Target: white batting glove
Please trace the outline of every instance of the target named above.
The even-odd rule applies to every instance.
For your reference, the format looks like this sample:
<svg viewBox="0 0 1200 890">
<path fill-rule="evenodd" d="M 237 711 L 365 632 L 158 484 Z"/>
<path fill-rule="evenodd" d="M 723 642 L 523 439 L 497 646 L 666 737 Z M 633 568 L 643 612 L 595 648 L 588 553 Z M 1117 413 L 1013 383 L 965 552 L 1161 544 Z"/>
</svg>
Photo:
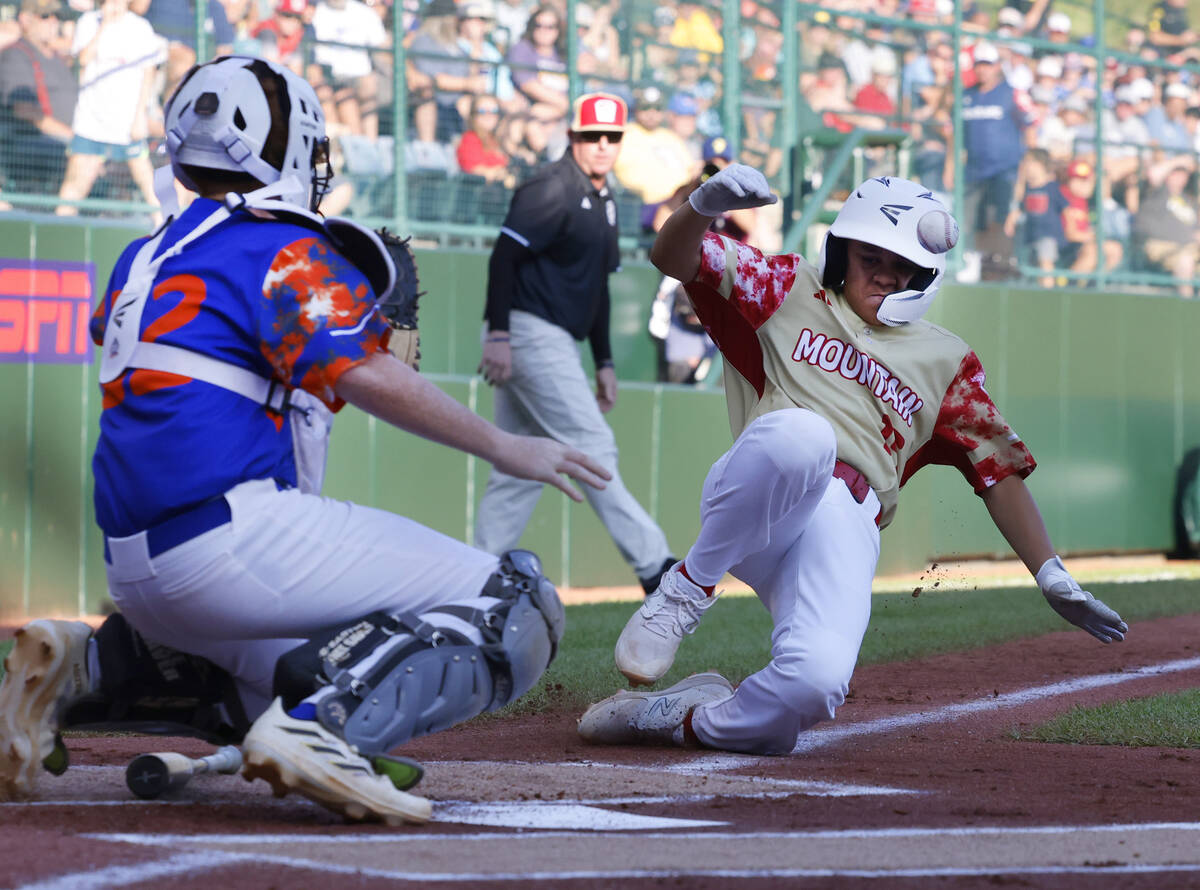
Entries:
<svg viewBox="0 0 1200 890">
<path fill-rule="evenodd" d="M 1044 563 L 1035 576 L 1037 583 L 1050 605 L 1062 618 L 1083 629 L 1104 643 L 1123 640 L 1129 628 L 1116 612 L 1083 590 L 1066 569 L 1059 557 L 1055 556 Z"/>
<path fill-rule="evenodd" d="M 751 208 L 773 204 L 778 201 L 778 197 L 772 193 L 766 179 L 761 172 L 750 166 L 739 164 L 730 164 L 706 181 L 689 195 L 689 202 L 695 211 L 704 216 L 715 217 L 732 210 Z"/>
</svg>

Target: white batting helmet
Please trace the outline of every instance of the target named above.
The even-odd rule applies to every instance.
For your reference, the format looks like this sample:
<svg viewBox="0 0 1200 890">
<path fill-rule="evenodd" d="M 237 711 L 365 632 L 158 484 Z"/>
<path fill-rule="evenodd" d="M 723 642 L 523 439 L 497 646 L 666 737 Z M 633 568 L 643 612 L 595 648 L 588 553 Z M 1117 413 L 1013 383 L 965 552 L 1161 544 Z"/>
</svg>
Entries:
<svg viewBox="0 0 1200 890">
<path fill-rule="evenodd" d="M 912 262 L 921 269 L 909 283 L 908 289 L 887 295 L 878 309 L 879 320 L 890 326 L 905 324 L 921 317 L 929 307 L 941 285 L 945 272 L 945 253 L 957 242 L 958 226 L 944 204 L 922 185 L 903 178 L 885 176 L 866 180 L 848 198 L 827 233 L 821 249 L 817 267 L 823 288 L 838 289 L 844 284 L 847 261 L 846 240 L 856 240 L 884 248 Z"/>
<path fill-rule="evenodd" d="M 315 210 L 329 183 L 324 113 L 313 89 L 304 79 L 278 64 L 250 56 L 226 56 L 192 69 L 169 100 L 165 117 L 167 149 L 175 176 L 188 188 L 197 189 L 183 165 L 248 174 L 267 186 L 291 175 L 298 184 L 297 191 L 283 195 L 285 201 Z M 281 169 L 261 157 L 272 126 L 271 109 L 259 77 L 276 77 L 278 99 L 286 116 L 286 146 Z"/>
</svg>

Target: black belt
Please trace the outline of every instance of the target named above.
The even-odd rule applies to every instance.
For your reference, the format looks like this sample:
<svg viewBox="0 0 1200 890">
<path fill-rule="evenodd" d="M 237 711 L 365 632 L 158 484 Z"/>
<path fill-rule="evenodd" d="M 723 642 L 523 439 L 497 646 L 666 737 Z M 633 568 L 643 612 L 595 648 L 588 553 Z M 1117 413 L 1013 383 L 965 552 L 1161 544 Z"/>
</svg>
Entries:
<svg viewBox="0 0 1200 890">
<path fill-rule="evenodd" d="M 173 516 L 144 530 L 146 537 L 149 556 L 153 558 L 208 531 L 218 527 L 231 521 L 231 511 L 227 500 L 222 496 Z M 104 538 L 104 555 L 107 562 L 111 563 L 108 541 L 108 535 Z"/>
</svg>

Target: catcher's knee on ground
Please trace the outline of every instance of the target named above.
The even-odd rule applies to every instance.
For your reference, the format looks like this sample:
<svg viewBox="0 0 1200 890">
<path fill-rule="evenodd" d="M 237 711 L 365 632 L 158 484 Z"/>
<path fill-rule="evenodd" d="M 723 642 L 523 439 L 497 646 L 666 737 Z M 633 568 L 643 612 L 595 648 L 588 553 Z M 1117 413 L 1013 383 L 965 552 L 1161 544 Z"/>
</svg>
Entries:
<svg viewBox="0 0 1200 890">
<path fill-rule="evenodd" d="M 318 720 L 366 755 L 382 754 L 412 738 L 435 732 L 513 701 L 533 687 L 553 658 L 564 626 L 565 612 L 553 586 L 541 573 L 540 561 L 529 551 L 515 550 L 503 554 L 498 568 L 476 598 L 442 605 L 422 614 L 376 612 L 352 624 L 324 633 L 283 656 L 276 667 L 275 690 L 289 709 L 306 699 L 315 705 Z"/>
<path fill-rule="evenodd" d="M 232 676 L 209 660 L 148 641 L 119 614 L 109 615 L 93 636 L 100 677 L 94 691 L 71 702 L 63 713 L 62 728 L 108 728 L 155 734 L 196 736 L 218 744 L 239 743 L 250 726 Z"/>
</svg>

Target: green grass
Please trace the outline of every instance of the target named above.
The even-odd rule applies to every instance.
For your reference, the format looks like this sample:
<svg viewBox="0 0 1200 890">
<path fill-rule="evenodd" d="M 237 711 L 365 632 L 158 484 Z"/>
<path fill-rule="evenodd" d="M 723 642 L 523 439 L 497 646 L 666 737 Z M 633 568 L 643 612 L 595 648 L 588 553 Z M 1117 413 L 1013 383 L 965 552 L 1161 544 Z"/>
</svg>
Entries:
<svg viewBox="0 0 1200 890">
<path fill-rule="evenodd" d="M 1200 688 L 1179 693 L 1158 695 L 1150 698 L 1125 701 L 1089 708 L 1075 708 L 1061 717 L 1017 737 L 1045 742 L 1143 747 L 1147 746 L 1200 748 Z"/>
</svg>

